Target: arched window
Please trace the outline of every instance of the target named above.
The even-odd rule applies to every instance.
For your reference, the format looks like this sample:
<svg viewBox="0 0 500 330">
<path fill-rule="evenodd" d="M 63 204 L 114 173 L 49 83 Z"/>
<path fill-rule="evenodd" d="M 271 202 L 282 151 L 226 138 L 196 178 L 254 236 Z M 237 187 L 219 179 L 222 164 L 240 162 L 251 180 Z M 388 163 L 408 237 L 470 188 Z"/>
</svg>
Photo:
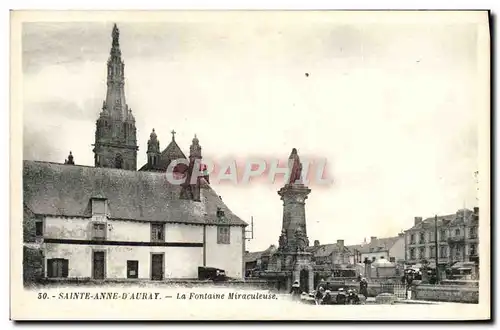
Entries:
<svg viewBox="0 0 500 330">
<path fill-rule="evenodd" d="M 119 154 L 118 154 L 115 159 L 115 167 L 120 169 L 123 168 L 123 159 L 121 155 Z"/>
</svg>

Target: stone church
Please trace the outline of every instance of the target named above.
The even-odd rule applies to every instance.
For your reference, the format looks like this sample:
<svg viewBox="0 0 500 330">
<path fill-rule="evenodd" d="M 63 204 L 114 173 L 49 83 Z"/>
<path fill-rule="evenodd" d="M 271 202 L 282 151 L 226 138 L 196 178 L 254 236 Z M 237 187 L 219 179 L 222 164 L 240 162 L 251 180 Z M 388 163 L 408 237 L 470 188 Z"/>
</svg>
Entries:
<svg viewBox="0 0 500 330">
<path fill-rule="evenodd" d="M 202 159 L 202 150 L 198 138 L 194 136 L 187 158 L 175 140 L 175 131 L 169 145 L 162 151 L 154 128 L 147 143 L 147 162 L 137 170 L 137 154 L 139 150 L 135 120 L 132 109 L 127 106 L 124 89 L 125 69 L 120 48 L 120 33 L 116 24 L 112 31 L 112 45 L 107 66 L 107 92 L 96 126 L 94 148 L 94 167 L 75 164 L 74 155 L 70 154 L 64 163 L 25 160 L 23 164 L 23 210 L 24 257 L 23 266 L 25 283 L 38 279 L 69 280 L 148 280 L 189 279 L 198 277 L 198 267 L 203 266 L 224 269 L 229 277 L 240 279 L 244 277 L 245 223 L 226 206 L 218 194 L 210 187 L 208 175 L 190 181 L 193 169 Z M 172 161 L 182 159 L 186 161 L 174 167 L 173 172 L 187 179 L 185 184 L 177 185 L 170 182 L 165 173 Z"/>
</svg>

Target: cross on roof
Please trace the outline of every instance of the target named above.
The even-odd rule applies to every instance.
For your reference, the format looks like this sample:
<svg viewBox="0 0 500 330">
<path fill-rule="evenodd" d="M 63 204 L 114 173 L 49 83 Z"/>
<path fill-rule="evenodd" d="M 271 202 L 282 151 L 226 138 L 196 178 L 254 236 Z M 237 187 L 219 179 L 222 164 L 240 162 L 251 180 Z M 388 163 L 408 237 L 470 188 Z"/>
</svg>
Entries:
<svg viewBox="0 0 500 330">
<path fill-rule="evenodd" d="M 175 130 L 172 130 L 171 132 L 172 136 L 172 140 L 175 140 L 175 134 L 176 134 Z"/>
</svg>

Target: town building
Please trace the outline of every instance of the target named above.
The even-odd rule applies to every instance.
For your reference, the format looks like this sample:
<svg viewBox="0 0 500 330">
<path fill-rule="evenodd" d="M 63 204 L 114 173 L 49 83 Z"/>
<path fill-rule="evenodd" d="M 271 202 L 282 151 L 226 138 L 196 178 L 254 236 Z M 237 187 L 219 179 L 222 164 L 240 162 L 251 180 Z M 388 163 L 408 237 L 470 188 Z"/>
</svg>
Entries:
<svg viewBox="0 0 500 330">
<path fill-rule="evenodd" d="M 321 245 L 319 241 L 315 239 L 313 246 L 307 248 L 306 251 L 313 253 L 313 260 L 316 265 L 330 265 L 333 270 L 336 267 L 340 267 L 349 263 L 349 259 L 350 253 L 349 249 L 344 245 L 344 240 L 339 239 L 336 243 L 329 244 L 325 244 Z"/>
<path fill-rule="evenodd" d="M 455 214 L 450 214 L 442 216 L 432 217 L 423 220 L 422 217 L 415 217 L 413 227 L 405 231 L 406 259 L 408 264 L 415 264 L 425 262 L 429 263 L 431 267 L 436 267 L 436 251 L 438 255 L 438 267 L 443 268 L 456 262 L 473 262 L 478 264 L 479 260 L 478 249 L 479 240 L 478 236 L 479 218 L 479 208 L 475 206 L 473 210 L 465 209 L 458 210 Z"/>
<path fill-rule="evenodd" d="M 405 245 L 404 234 L 400 233 L 398 236 L 383 238 L 378 238 L 374 236 L 371 237 L 369 242 L 359 245 L 354 245 L 348 246 L 350 253 L 350 262 L 355 264 L 362 263 L 366 260 L 373 262 L 380 259 L 384 259 L 389 262 L 396 263 L 404 262 L 405 258 Z"/>
<path fill-rule="evenodd" d="M 40 278 L 92 280 L 122 279 L 145 280 L 190 279 L 198 277 L 198 267 L 213 267 L 225 270 L 227 276 L 240 279 L 244 277 L 245 228 L 247 224 L 232 212 L 210 186 L 208 175 L 191 180 L 194 167 L 202 160 L 201 146 L 196 135 L 192 140 L 189 157 L 185 156 L 175 141 L 175 134 L 166 149 L 162 153 L 155 131 L 151 133 L 147 151 L 148 161 L 137 172 L 137 146 L 135 119 L 125 101 L 124 84 L 124 66 L 119 45 L 119 31 L 115 24 L 113 29 L 111 54 L 107 64 L 107 93 L 96 127 L 94 150 L 95 160 L 94 167 L 77 165 L 72 152 L 63 164 L 28 160 L 23 161 L 23 190 L 24 276 L 25 282 Z M 174 174 L 187 180 L 180 185 L 171 182 L 165 172 L 172 160 L 185 159 L 185 165 L 174 167 Z"/>
<path fill-rule="evenodd" d="M 273 254 L 277 251 L 277 248 L 273 243 L 270 247 L 263 251 L 250 252 L 246 251 L 244 256 L 245 270 L 245 277 L 251 277 L 259 271 L 267 269 L 269 261 Z"/>
</svg>

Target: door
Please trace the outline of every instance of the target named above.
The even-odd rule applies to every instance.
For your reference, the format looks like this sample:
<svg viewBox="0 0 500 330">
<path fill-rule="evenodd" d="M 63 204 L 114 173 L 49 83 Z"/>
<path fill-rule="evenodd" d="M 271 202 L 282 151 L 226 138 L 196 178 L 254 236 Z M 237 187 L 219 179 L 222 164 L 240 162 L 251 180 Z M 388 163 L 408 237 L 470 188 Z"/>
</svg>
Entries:
<svg viewBox="0 0 500 330">
<path fill-rule="evenodd" d="M 136 260 L 128 260 L 127 263 L 127 278 L 138 278 L 138 261 Z"/>
<path fill-rule="evenodd" d="M 94 251 L 93 254 L 93 278 L 96 279 L 104 279 L 105 277 L 105 252 L 103 251 Z"/>
<path fill-rule="evenodd" d="M 163 271 L 164 255 L 162 254 L 152 254 L 151 263 L 151 279 L 154 280 L 163 280 Z"/>
<path fill-rule="evenodd" d="M 303 268 L 300 272 L 300 285 L 302 292 L 309 292 L 309 274 L 308 270 L 304 269 Z"/>
</svg>

